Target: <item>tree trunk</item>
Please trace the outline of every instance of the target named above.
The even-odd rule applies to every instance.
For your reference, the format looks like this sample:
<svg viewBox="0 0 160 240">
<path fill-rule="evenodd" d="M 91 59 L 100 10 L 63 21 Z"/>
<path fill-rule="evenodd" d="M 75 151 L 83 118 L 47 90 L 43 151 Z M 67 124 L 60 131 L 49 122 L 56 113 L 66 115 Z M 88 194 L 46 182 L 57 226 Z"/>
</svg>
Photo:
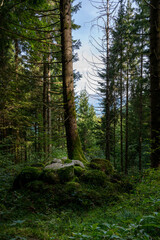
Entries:
<svg viewBox="0 0 160 240">
<path fill-rule="evenodd" d="M 76 114 L 74 98 L 73 72 L 72 53 L 72 46 L 71 25 L 71 4 L 70 0 L 60 0 L 61 25 L 61 34 L 62 56 L 62 65 L 63 87 L 63 98 L 64 102 L 65 118 L 65 127 L 66 131 L 67 145 L 68 157 L 71 159 L 78 159 L 82 161 L 86 161 L 84 155 L 82 151 L 81 143 L 79 138 L 76 119 Z"/>
<path fill-rule="evenodd" d="M 150 30 L 151 28 L 150 37 L 150 69 L 151 77 L 150 75 L 151 85 L 151 165 L 154 169 L 160 166 L 160 1 L 158 0 L 151 0 L 150 3 Z"/>
<path fill-rule="evenodd" d="M 142 169 L 142 115 L 143 107 L 142 98 L 143 82 L 143 46 L 144 48 L 143 43 L 143 28 L 142 31 L 142 39 L 141 54 L 141 70 L 140 85 L 139 103 L 139 169 L 140 173 Z"/>
<path fill-rule="evenodd" d="M 51 88 L 51 75 L 50 66 L 50 62 L 51 58 L 49 53 L 48 60 L 48 82 L 47 97 L 47 116 L 48 132 L 48 153 L 51 153 L 52 145 L 51 143 L 52 139 L 52 126 L 51 111 L 51 92 L 50 94 Z"/>
<path fill-rule="evenodd" d="M 20 137 L 19 134 L 20 136 L 19 130 L 19 126 L 16 125 L 15 136 L 15 150 L 14 148 L 15 154 L 15 163 L 19 163 L 21 159 L 20 141 Z M 15 79 L 17 84 L 18 78 L 18 67 L 19 61 L 18 57 L 19 51 L 19 47 L 18 40 L 16 39 L 14 40 L 15 46 L 15 74 L 16 72 Z M 16 87 L 17 92 L 19 91 L 18 87 L 17 89 Z M 17 99 L 17 94 L 16 97 Z"/>
<path fill-rule="evenodd" d="M 125 174 L 129 173 L 128 172 L 128 99 L 129 83 L 129 74 L 128 63 L 127 64 L 127 72 L 126 87 L 126 129 L 125 144 Z M 128 59 L 126 60 L 128 61 Z"/>
<path fill-rule="evenodd" d="M 48 104 L 47 106 L 48 92 L 48 65 L 46 58 L 47 57 L 44 57 L 43 74 L 43 150 L 46 155 L 48 152 L 47 141 L 48 123 L 47 125 L 48 119 L 48 115 L 47 117 L 48 110 L 47 112 Z"/>
<path fill-rule="evenodd" d="M 113 160 L 114 164 L 114 168 L 116 168 L 116 99 L 115 84 L 115 79 L 114 82 L 114 145 L 113 158 L 114 162 Z"/>
<path fill-rule="evenodd" d="M 123 111 L 122 107 L 123 109 L 123 92 L 122 83 L 123 79 L 122 79 L 123 77 L 122 66 L 123 68 L 122 63 L 123 54 L 122 47 L 123 42 L 122 39 L 122 34 L 121 37 L 121 62 L 120 77 L 120 128 L 121 142 L 120 140 L 121 144 L 121 169 L 122 173 L 124 171 L 123 160 L 123 117 L 122 113 L 123 115 L 122 109 Z"/>
<path fill-rule="evenodd" d="M 109 0 L 107 0 L 107 20 L 106 33 L 107 49 L 107 65 L 106 74 L 107 72 L 106 79 L 106 159 L 110 160 L 110 94 L 109 77 Z"/>
</svg>

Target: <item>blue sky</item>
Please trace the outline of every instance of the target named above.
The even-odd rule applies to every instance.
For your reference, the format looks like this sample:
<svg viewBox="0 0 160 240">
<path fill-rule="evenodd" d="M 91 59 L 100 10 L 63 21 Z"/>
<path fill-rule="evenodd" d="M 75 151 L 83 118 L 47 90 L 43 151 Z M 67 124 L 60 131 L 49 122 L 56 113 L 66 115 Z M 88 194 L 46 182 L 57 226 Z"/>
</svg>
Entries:
<svg viewBox="0 0 160 240">
<path fill-rule="evenodd" d="M 82 6 L 82 7 L 77 13 L 73 15 L 73 19 L 74 19 L 76 24 L 80 25 L 81 27 L 80 29 L 72 32 L 73 38 L 76 39 L 80 39 L 82 44 L 81 48 L 77 51 L 79 59 L 79 61 L 75 63 L 74 64 L 74 68 L 82 74 L 82 79 L 77 83 L 76 92 L 81 90 L 85 88 L 86 84 L 87 72 L 90 71 L 91 66 L 89 64 L 85 59 L 90 60 L 91 62 L 92 56 L 91 51 L 92 47 L 90 43 L 89 42 L 91 31 L 90 33 L 91 25 L 92 25 L 91 22 L 96 16 L 96 11 L 97 11 L 91 4 L 89 0 L 81 0 Z M 76 4 L 80 2 L 79 0 L 75 0 L 74 4 Z M 87 89 L 88 92 L 91 92 L 89 91 L 91 90 Z"/>
<path fill-rule="evenodd" d="M 87 43 L 90 33 L 91 22 L 96 16 L 96 10 L 91 4 L 89 0 L 84 0 L 78 1 L 80 0 L 75 0 L 74 3 L 74 5 L 79 3 L 80 2 L 81 2 L 82 8 L 75 14 L 74 14 L 73 18 L 74 18 L 76 23 L 80 25 L 82 27 L 79 30 L 75 31 L 73 31 L 73 33 L 76 37 L 80 38 L 82 42 Z"/>
</svg>

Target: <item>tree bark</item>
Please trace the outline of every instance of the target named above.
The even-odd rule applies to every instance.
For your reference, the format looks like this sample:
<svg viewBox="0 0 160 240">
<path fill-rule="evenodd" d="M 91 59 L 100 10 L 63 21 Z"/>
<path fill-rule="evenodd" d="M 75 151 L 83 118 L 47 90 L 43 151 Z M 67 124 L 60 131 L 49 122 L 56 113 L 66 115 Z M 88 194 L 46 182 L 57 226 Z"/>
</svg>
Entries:
<svg viewBox="0 0 160 240">
<path fill-rule="evenodd" d="M 150 68 L 151 96 L 151 165 L 154 169 L 160 166 L 160 0 L 151 0 L 150 3 L 150 56 Z"/>
<path fill-rule="evenodd" d="M 106 77 L 106 160 L 107 158 L 110 162 L 110 94 L 109 77 L 109 0 L 107 0 L 107 20 L 106 33 L 107 49 L 107 65 L 106 74 L 107 72 Z"/>
<path fill-rule="evenodd" d="M 120 139 L 121 145 L 121 169 L 122 173 L 124 171 L 123 154 L 123 108 L 122 110 L 123 106 L 123 62 L 122 64 L 123 60 L 123 47 L 122 49 L 123 43 L 123 33 L 121 29 L 120 44 L 121 48 L 120 52 L 121 50 L 120 57 L 120 129 L 121 141 Z M 123 0 L 121 0 L 120 5 L 121 3 L 121 14 L 122 12 L 123 4 Z M 121 17 L 121 26 L 122 24 L 122 15 Z"/>
<path fill-rule="evenodd" d="M 73 73 L 72 50 L 72 46 L 71 25 L 71 1 L 69 0 L 60 0 L 61 25 L 61 34 L 62 56 L 62 65 L 63 87 L 63 99 L 64 103 L 65 119 L 65 127 L 66 131 L 67 145 L 68 157 L 71 159 L 78 159 L 85 162 L 85 158 L 83 153 L 82 150 L 80 139 L 78 133 L 76 118 L 76 114 L 74 98 L 74 94 Z"/>
<path fill-rule="evenodd" d="M 114 145 L 113 156 L 114 168 L 116 168 L 116 99 L 115 84 L 115 79 L 114 81 Z"/>
<path fill-rule="evenodd" d="M 48 66 L 47 59 L 48 58 L 44 57 L 43 74 L 43 150 L 46 155 L 48 152 L 47 141 L 48 135 L 47 137 L 48 133 L 47 135 L 48 129 L 48 112 L 47 110 L 48 106 L 47 102 L 48 98 L 48 73 L 49 71 Z"/>
<path fill-rule="evenodd" d="M 123 42 L 122 35 L 121 36 L 121 62 L 120 77 L 120 128 L 121 142 L 120 140 L 121 144 L 121 169 L 122 173 L 124 171 L 123 156 L 123 108 L 122 110 L 123 106 L 123 89 L 122 85 L 123 79 L 123 72 L 122 68 L 123 68 L 122 64 L 123 58 L 122 60 L 123 56 L 122 46 Z"/>
<path fill-rule="evenodd" d="M 129 166 L 128 161 L 128 99 L 129 83 L 129 75 L 128 62 L 128 58 L 127 60 L 127 72 L 126 87 L 126 129 L 125 144 L 125 174 L 129 173 L 128 172 L 128 164 Z"/>
<path fill-rule="evenodd" d="M 141 54 L 141 70 L 140 83 L 140 87 L 139 102 L 139 169 L 140 173 L 142 169 L 142 121 L 143 105 L 142 93 L 143 89 L 143 50 L 144 46 L 143 41 L 143 28 L 142 30 L 142 39 Z"/>
<path fill-rule="evenodd" d="M 48 86 L 47 93 L 48 91 L 47 96 L 47 107 L 48 105 L 47 112 L 47 116 L 48 132 L 48 153 L 51 153 L 52 145 L 51 143 L 52 139 L 52 117 L 51 112 L 52 114 L 51 107 L 51 92 L 50 94 L 51 88 L 51 77 L 50 64 L 51 58 L 49 53 L 48 60 Z"/>
</svg>

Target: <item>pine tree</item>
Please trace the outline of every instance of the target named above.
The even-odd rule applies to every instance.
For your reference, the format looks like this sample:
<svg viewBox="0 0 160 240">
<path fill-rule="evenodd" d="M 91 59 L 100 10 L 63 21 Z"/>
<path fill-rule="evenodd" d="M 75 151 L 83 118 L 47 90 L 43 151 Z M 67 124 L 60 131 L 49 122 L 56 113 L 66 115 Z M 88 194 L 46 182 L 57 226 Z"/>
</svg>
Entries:
<svg viewBox="0 0 160 240">
<path fill-rule="evenodd" d="M 71 159 L 78 159 L 84 161 L 85 161 L 85 158 L 82 151 L 80 139 L 78 133 L 76 118 L 76 114 L 74 98 L 74 91 L 73 72 L 72 51 L 72 46 L 71 25 L 71 4 L 70 0 L 61 0 L 60 2 L 61 24 L 61 29 L 62 35 L 61 39 L 62 49 L 62 66 L 63 88 L 63 97 L 64 101 L 65 117 L 65 127 L 66 131 L 67 143 L 68 157 Z"/>
<path fill-rule="evenodd" d="M 151 91 L 151 166 L 155 168 L 157 168 L 160 164 L 160 1 L 152 0 L 150 2 L 150 52 L 151 50 L 150 57 L 150 71 Z"/>
</svg>

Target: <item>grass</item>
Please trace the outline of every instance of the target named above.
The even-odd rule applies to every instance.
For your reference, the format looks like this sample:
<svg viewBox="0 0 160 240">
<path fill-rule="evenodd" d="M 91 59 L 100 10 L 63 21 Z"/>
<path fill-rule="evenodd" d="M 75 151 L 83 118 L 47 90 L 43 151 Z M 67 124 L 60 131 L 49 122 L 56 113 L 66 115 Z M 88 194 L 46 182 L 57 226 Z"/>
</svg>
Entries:
<svg viewBox="0 0 160 240">
<path fill-rule="evenodd" d="M 87 208 L 83 209 L 78 206 L 73 206 L 73 208 L 53 208 L 52 205 L 49 205 L 50 201 L 45 201 L 43 197 L 38 202 L 39 206 L 35 206 L 30 196 L 27 192 L 9 191 L 15 173 L 19 170 L 13 165 L 9 167 L 5 166 L 1 168 L 0 181 L 0 192 L 1 196 L 0 211 L 0 240 L 65 240 L 69 239 L 84 240 L 120 239 L 127 240 L 160 240 L 160 170 L 155 171 L 151 170 L 146 171 L 140 179 L 140 181 L 135 183 L 135 188 L 133 192 L 129 194 L 122 194 L 118 202 L 112 202 L 107 205 L 99 206 L 92 206 L 92 208 Z M 135 179 L 132 175 L 130 178 Z"/>
</svg>

